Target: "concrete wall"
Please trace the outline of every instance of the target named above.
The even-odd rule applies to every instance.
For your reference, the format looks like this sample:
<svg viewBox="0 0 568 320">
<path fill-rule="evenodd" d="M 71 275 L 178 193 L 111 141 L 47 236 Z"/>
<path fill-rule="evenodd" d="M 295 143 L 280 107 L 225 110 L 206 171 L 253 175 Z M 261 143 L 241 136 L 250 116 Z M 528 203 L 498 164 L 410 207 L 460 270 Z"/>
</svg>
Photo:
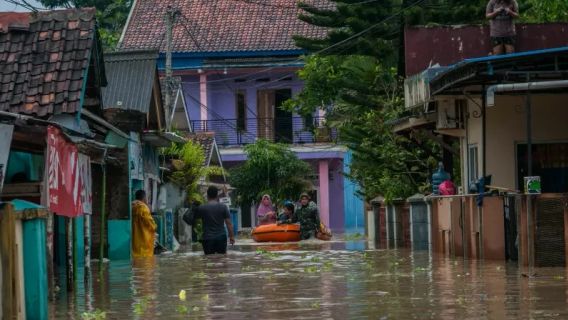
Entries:
<svg viewBox="0 0 568 320">
<path fill-rule="evenodd" d="M 497 96 L 495 106 L 487 109 L 487 166 L 486 173 L 492 175 L 492 184 L 503 187 L 514 189 L 520 188 L 517 184 L 516 144 L 521 143 L 526 143 L 526 119 L 525 100 L 524 96 Z M 568 118 L 568 94 L 559 95 L 543 94 L 532 94 L 533 143 L 558 142 L 568 142 L 568 126 L 565 125 Z M 480 118 L 469 117 L 468 126 L 468 138 L 462 142 L 462 156 L 465 171 L 467 167 L 466 152 L 463 147 L 473 144 L 477 144 L 479 149 L 478 157 L 479 169 L 479 175 L 481 175 L 483 154 L 482 145 L 482 123 Z M 470 101 L 468 107 L 470 115 L 479 108 Z"/>
</svg>

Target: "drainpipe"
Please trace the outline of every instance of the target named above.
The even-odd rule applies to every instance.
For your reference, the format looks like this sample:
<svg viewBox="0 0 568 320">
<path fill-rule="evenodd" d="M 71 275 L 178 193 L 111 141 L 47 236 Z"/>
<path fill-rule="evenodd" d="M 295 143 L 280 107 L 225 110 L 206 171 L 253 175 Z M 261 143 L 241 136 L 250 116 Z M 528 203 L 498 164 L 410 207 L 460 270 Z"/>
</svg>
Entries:
<svg viewBox="0 0 568 320">
<path fill-rule="evenodd" d="M 527 129 L 527 154 L 528 166 L 527 174 L 532 176 L 532 106 L 530 92 L 534 90 L 564 88 L 568 88 L 568 80 L 559 80 L 555 81 L 546 81 L 518 83 L 496 85 L 488 87 L 485 99 L 487 106 L 495 106 L 495 93 L 499 92 L 526 91 L 526 107 L 527 117 L 526 121 Z M 532 226 L 532 200 L 531 195 L 527 195 L 527 248 L 529 275 L 532 274 L 534 258 L 534 252 L 532 236 L 531 236 L 533 227 Z"/>
<path fill-rule="evenodd" d="M 548 81 L 532 82 L 520 83 L 506 84 L 494 85 L 487 88 L 486 97 L 486 102 L 488 107 L 491 107 L 495 105 L 495 94 L 499 92 L 524 91 L 535 90 L 562 88 L 568 87 L 568 80 L 559 80 L 557 81 Z"/>
</svg>

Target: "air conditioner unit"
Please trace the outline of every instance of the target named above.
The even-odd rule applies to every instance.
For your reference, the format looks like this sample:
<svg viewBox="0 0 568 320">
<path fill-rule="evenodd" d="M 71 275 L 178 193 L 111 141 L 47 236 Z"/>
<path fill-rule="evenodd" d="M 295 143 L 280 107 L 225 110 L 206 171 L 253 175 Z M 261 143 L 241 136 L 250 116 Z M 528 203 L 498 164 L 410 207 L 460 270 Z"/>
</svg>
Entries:
<svg viewBox="0 0 568 320">
<path fill-rule="evenodd" d="M 458 129 L 458 123 L 457 119 L 456 110 L 455 100 L 449 98 L 447 99 L 441 99 L 437 101 L 437 121 L 436 125 L 437 129 Z"/>
</svg>

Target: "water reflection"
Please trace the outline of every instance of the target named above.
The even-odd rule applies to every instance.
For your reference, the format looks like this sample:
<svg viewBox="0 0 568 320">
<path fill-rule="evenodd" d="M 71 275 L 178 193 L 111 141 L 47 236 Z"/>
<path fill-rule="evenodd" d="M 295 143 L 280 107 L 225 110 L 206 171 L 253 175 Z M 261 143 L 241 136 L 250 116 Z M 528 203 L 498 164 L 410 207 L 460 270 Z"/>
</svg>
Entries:
<svg viewBox="0 0 568 320">
<path fill-rule="evenodd" d="M 412 252 L 408 250 L 373 250 L 363 242 L 313 242 L 261 246 L 245 241 L 232 248 L 227 256 L 204 257 L 197 248 L 188 248 L 183 252 L 151 259 L 137 260 L 131 264 L 111 262 L 101 273 L 94 265 L 90 280 L 72 295 L 59 295 L 57 301 L 51 307 L 51 318 L 79 318 L 83 312 L 99 309 L 107 312 L 107 318 L 116 319 L 228 318 L 233 319 L 265 318 L 276 319 L 406 319 L 415 318 L 419 319 L 542 318 L 568 318 L 566 269 L 539 269 L 535 278 L 525 278 L 513 264 L 456 260 L 434 257 L 427 252 Z M 185 290 L 185 300 L 180 299 L 180 290 Z"/>
</svg>

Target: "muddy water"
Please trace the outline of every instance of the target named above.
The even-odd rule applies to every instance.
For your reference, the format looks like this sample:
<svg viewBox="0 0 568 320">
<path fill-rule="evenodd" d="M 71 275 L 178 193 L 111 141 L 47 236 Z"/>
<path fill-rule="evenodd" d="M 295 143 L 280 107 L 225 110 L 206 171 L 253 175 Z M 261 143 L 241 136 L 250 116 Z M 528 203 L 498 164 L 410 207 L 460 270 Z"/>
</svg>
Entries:
<svg viewBox="0 0 568 320">
<path fill-rule="evenodd" d="M 568 319 L 568 285 L 566 269 L 538 269 L 535 277 L 526 278 L 514 264 L 455 260 L 433 256 L 425 252 L 413 252 L 406 250 L 370 250 L 365 242 L 311 243 L 259 246 L 243 241 L 225 256 L 204 257 L 196 248 L 189 248 L 180 253 L 129 263 L 109 262 L 103 272 L 94 268 L 90 283 L 80 283 L 73 295 L 60 294 L 50 309 L 51 318 L 70 318 L 81 319 L 84 313 L 98 309 L 109 319 L 323 319 L 534 319 L 549 318 Z"/>
</svg>

